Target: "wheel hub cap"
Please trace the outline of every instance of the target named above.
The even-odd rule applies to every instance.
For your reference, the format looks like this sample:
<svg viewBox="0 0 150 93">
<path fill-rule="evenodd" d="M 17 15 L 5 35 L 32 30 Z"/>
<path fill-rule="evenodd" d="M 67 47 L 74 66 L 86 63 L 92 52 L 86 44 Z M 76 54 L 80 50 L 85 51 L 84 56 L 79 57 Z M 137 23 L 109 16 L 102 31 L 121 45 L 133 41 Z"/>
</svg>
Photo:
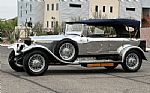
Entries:
<svg viewBox="0 0 150 93">
<path fill-rule="evenodd" d="M 63 60 L 69 60 L 73 58 L 75 54 L 75 49 L 73 45 L 69 43 L 64 43 L 66 44 L 63 44 L 60 48 L 59 52 L 60 56 Z"/>
<path fill-rule="evenodd" d="M 45 65 L 45 61 L 44 57 L 39 54 L 34 54 L 36 55 L 31 56 L 29 60 L 29 63 L 28 64 L 30 69 L 34 72 L 38 72 L 42 70 L 43 70 L 43 69 Z"/>
<path fill-rule="evenodd" d="M 130 69 L 134 69 L 138 66 L 139 62 L 139 59 L 137 55 L 138 54 L 132 53 L 128 55 L 126 59 L 127 63 L 127 65 Z"/>
</svg>

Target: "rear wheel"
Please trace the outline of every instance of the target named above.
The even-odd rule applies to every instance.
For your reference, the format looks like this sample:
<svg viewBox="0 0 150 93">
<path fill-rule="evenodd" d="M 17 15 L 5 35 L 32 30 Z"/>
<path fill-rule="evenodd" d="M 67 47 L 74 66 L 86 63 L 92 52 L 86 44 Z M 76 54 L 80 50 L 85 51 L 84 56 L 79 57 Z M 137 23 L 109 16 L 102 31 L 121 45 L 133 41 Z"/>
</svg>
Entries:
<svg viewBox="0 0 150 93">
<path fill-rule="evenodd" d="M 15 57 L 15 52 L 16 51 L 12 50 L 9 56 L 8 60 L 10 67 L 14 70 L 18 72 L 24 72 L 23 65 L 21 64 L 22 62 L 21 58 L 20 60 L 17 60 Z M 21 62 L 20 63 L 20 61 L 21 61 Z"/>
<path fill-rule="evenodd" d="M 125 56 L 124 60 L 122 64 L 123 69 L 128 72 L 135 72 L 139 70 L 141 68 L 142 60 L 141 56 L 139 52 L 134 50 L 130 50 L 132 51 L 127 52 Z"/>
<path fill-rule="evenodd" d="M 48 67 L 48 59 L 44 52 L 37 50 L 29 52 L 25 55 L 23 62 L 23 65 L 25 70 L 29 75 L 36 76 L 42 75 L 47 71 Z"/>
</svg>

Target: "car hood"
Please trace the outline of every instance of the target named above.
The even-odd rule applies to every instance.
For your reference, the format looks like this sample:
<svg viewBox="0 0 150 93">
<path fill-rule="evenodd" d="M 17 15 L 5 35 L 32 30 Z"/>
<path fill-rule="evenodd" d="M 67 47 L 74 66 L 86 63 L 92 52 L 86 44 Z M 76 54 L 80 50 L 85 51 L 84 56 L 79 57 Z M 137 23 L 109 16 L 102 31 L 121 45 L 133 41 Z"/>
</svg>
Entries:
<svg viewBox="0 0 150 93">
<path fill-rule="evenodd" d="M 76 35 L 47 35 L 45 36 L 34 36 L 30 37 L 32 41 L 37 41 L 35 42 L 42 41 L 58 41 L 66 38 L 73 39 L 80 37 Z"/>
</svg>

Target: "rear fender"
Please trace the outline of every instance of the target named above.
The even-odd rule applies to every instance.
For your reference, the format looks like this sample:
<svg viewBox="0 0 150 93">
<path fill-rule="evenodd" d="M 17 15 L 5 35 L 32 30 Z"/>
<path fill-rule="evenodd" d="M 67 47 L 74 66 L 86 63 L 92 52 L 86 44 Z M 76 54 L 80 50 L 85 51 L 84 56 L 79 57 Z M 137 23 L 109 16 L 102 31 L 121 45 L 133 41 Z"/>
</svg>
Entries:
<svg viewBox="0 0 150 93">
<path fill-rule="evenodd" d="M 140 53 L 143 60 L 147 60 L 147 59 L 144 52 L 140 47 L 129 45 L 123 45 L 125 46 L 120 46 L 122 47 L 118 48 L 117 52 L 121 55 L 119 56 L 122 56 L 122 63 L 124 60 L 125 56 L 127 52 L 131 50 L 135 50 L 139 52 Z"/>
</svg>

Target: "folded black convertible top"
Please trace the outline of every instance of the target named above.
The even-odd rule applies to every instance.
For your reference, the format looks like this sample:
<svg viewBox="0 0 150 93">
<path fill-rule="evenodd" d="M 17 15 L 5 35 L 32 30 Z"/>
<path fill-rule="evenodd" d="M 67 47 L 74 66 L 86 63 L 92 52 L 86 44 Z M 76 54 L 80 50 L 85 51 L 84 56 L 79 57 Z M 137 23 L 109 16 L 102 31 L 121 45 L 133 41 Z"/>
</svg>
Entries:
<svg viewBox="0 0 150 93">
<path fill-rule="evenodd" d="M 140 21 L 135 20 L 131 19 L 91 19 L 87 20 L 83 20 L 74 22 L 65 22 L 68 24 L 85 24 L 93 26 L 120 26 L 125 25 L 123 26 L 128 26 L 136 28 L 140 28 Z"/>
</svg>

